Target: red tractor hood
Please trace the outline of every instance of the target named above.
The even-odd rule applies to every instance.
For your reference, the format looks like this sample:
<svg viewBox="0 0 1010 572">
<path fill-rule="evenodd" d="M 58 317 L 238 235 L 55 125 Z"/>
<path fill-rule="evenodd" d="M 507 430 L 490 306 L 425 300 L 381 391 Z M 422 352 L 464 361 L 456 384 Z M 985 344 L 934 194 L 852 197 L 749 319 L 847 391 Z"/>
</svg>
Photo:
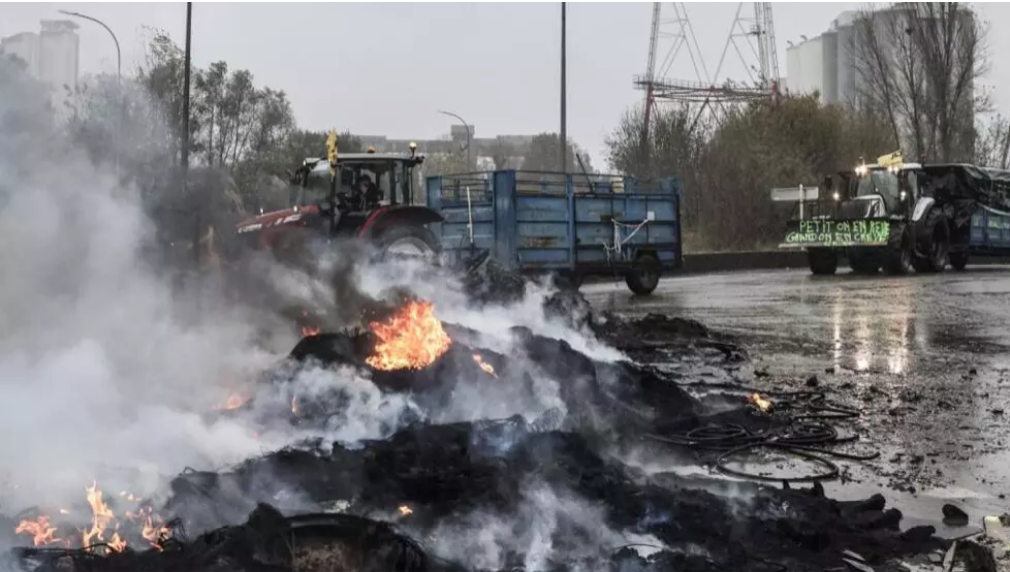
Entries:
<svg viewBox="0 0 1010 572">
<path fill-rule="evenodd" d="M 296 223 L 301 220 L 304 215 L 316 214 L 320 211 L 316 205 L 310 205 L 308 206 L 291 208 L 267 213 L 244 220 L 237 225 L 237 232 L 240 234 L 259 231 L 288 224 Z"/>
</svg>

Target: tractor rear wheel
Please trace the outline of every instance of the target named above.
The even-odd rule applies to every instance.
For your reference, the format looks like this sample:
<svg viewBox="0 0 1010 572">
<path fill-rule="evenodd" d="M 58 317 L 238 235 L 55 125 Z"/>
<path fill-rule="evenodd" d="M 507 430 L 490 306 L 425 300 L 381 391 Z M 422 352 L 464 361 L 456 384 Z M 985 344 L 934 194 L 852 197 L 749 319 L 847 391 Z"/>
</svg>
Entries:
<svg viewBox="0 0 1010 572">
<path fill-rule="evenodd" d="M 438 240 L 430 230 L 422 226 L 417 225 L 394 226 L 382 232 L 376 240 L 381 260 L 389 260 L 398 258 L 405 259 L 418 259 L 430 262 L 435 261 L 441 252 L 441 246 Z"/>
</svg>

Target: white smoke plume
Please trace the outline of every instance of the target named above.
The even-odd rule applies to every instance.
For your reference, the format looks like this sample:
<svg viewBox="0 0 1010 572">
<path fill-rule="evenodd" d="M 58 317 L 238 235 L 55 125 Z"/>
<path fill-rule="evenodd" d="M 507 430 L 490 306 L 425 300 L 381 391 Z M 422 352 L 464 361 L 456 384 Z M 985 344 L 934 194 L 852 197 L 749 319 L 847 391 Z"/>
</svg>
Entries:
<svg viewBox="0 0 1010 572">
<path fill-rule="evenodd" d="M 188 465 L 207 467 L 237 461 L 270 446 L 232 422 L 205 422 L 200 414 L 225 397 L 224 383 L 247 379 L 278 357 L 253 346 L 254 327 L 248 316 L 215 297 L 205 297 L 197 307 L 195 296 L 176 292 L 150 269 L 142 252 L 155 227 L 144 214 L 137 189 L 119 185 L 111 167 L 96 167 L 86 154 L 65 144 L 60 126 L 47 122 L 23 85 L 6 76 L 0 106 L 0 189 L 6 197 L 0 213 L 0 376 L 0 432 L 7 436 L 0 445 L 3 477 L 8 486 L 0 492 L 5 512 L 33 504 L 67 503 L 83 499 L 84 487 L 111 471 L 174 474 Z M 109 486 L 132 487 L 129 482 Z"/>
<path fill-rule="evenodd" d="M 571 560 L 606 558 L 624 546 L 632 546 L 644 555 L 658 551 L 666 546 L 652 535 L 613 531 L 605 525 L 605 511 L 568 492 L 557 490 L 542 482 L 534 482 L 523 488 L 523 497 L 514 514 L 507 517 L 482 511 L 474 511 L 455 522 L 438 527 L 431 537 L 433 552 L 450 557 L 464 557 L 467 564 L 476 569 L 502 570 L 517 563 L 508 561 L 510 555 L 524 555 L 523 568 L 527 570 L 550 570 L 555 550 L 562 552 Z"/>
</svg>

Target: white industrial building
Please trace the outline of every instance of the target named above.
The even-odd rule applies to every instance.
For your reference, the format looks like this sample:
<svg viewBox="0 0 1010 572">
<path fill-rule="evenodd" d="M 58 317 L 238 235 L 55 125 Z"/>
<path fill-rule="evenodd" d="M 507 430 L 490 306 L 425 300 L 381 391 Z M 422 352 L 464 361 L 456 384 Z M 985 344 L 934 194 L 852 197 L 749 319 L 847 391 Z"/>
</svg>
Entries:
<svg viewBox="0 0 1010 572">
<path fill-rule="evenodd" d="M 79 73 L 79 37 L 77 33 L 78 25 L 71 20 L 42 20 L 39 34 L 26 32 L 0 39 L 0 53 L 16 56 L 25 63 L 28 72 L 35 78 L 51 87 L 54 105 L 60 110 L 69 90 L 76 89 Z"/>
<path fill-rule="evenodd" d="M 853 24 L 859 14 L 854 11 L 846 11 L 839 15 L 831 24 L 828 30 L 817 37 L 807 39 L 786 48 L 786 70 L 788 91 L 798 94 L 806 94 L 818 92 L 823 103 L 844 103 L 852 100 L 856 92 L 856 83 L 855 62 L 850 48 L 853 35 Z"/>
</svg>

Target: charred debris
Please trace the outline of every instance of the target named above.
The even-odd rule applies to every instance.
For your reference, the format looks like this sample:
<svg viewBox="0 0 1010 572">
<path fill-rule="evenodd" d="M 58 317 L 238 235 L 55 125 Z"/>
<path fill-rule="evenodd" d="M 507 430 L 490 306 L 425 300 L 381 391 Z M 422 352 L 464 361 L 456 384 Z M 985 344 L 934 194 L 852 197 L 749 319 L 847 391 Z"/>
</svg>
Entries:
<svg viewBox="0 0 1010 572">
<path fill-rule="evenodd" d="M 890 570 L 896 558 L 943 549 L 931 526 L 900 530 L 901 515 L 878 495 L 861 502 L 839 502 L 825 497 L 820 481 L 837 477 L 845 464 L 875 458 L 847 444 L 857 440 L 831 425 L 857 414 L 833 404 L 819 391 L 764 396 L 741 388 L 700 397 L 685 388 L 686 370 L 667 371 L 638 359 L 662 351 L 666 358 L 732 369 L 747 360 L 744 350 L 693 321 L 652 315 L 636 320 L 594 315 L 582 297 L 569 293 L 550 298 L 545 307 L 633 356 L 635 361 L 606 362 L 576 351 L 568 343 L 514 327 L 507 349 L 489 350 L 479 333 L 435 319 L 430 303 L 413 299 L 375 313 L 369 329 L 309 335 L 261 382 L 276 392 L 303 368 L 352 367 L 364 371 L 383 392 L 409 393 L 418 405 L 415 419 L 403 420 L 388 438 L 346 443 L 312 440 L 250 460 L 224 472 L 188 470 L 171 481 L 171 495 L 162 506 L 144 505 L 115 526 L 100 492 L 87 498 L 95 512 L 84 534 L 69 540 L 61 533 L 81 526 L 35 510 L 1 521 L 14 545 L 7 562 L 15 570 L 140 571 L 398 571 L 499 569 L 508 570 L 718 571 L 843 570 L 855 555 L 874 570 Z M 461 389 L 502 384 L 533 392 L 537 377 L 556 381 L 560 404 L 529 416 L 440 423 L 433 420 Z M 290 411 L 263 412 L 253 397 L 213 415 L 281 416 L 294 426 L 321 427 L 339 416 L 348 396 L 292 394 Z M 810 474 L 752 473 L 739 464 L 770 452 L 790 455 L 803 461 Z M 483 526 L 504 538 L 494 558 L 480 556 L 474 540 Z M 642 459 L 667 459 L 666 468 L 649 467 Z M 695 467 L 689 475 L 669 468 Z"/>
</svg>

